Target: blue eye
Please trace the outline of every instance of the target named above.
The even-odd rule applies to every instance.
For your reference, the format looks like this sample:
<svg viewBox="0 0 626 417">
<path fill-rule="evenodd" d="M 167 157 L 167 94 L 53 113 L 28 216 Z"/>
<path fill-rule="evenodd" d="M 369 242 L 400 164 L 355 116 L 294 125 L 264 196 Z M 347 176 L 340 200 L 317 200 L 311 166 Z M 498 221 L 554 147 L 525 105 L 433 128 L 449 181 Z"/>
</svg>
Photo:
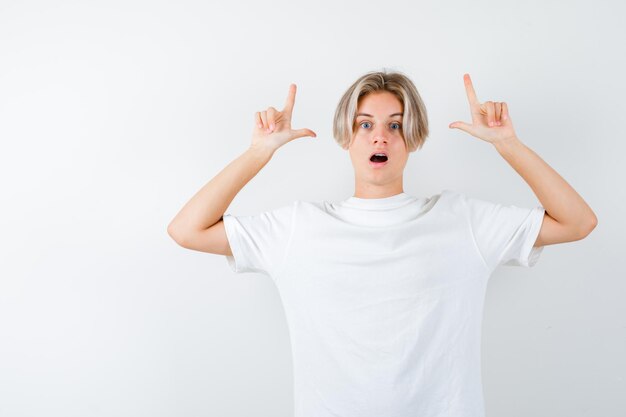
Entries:
<svg viewBox="0 0 626 417">
<path fill-rule="evenodd" d="M 388 125 L 393 126 L 398 126 L 396 127 L 392 127 L 391 130 L 402 130 L 402 124 L 397 122 L 393 122 Z M 371 123 L 369 122 L 362 122 L 358 125 L 365 129 L 369 129 L 368 128 L 367 126 L 362 126 L 365 124 L 371 125 Z"/>
<path fill-rule="evenodd" d="M 400 130 L 401 128 L 401 124 L 397 122 L 393 122 L 389 125 L 397 125 L 397 127 L 396 128 L 392 128 L 392 130 Z M 365 121 L 360 123 L 360 125 L 362 128 L 364 124 L 372 124 L 369 122 Z M 366 128 L 367 130 L 367 127 L 363 127 Z"/>
</svg>

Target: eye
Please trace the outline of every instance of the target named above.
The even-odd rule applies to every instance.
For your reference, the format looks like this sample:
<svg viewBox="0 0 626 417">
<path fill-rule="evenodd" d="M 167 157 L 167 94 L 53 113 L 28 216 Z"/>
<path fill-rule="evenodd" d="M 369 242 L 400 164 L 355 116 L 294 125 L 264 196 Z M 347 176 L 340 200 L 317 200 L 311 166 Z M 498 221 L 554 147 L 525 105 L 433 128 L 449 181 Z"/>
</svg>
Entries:
<svg viewBox="0 0 626 417">
<path fill-rule="evenodd" d="M 363 122 L 360 123 L 361 128 L 363 125 L 364 124 L 369 124 L 369 122 L 365 121 Z"/>
<path fill-rule="evenodd" d="M 397 122 L 394 122 L 390 125 L 395 125 L 399 126 L 395 129 L 393 130 L 397 130 L 401 129 L 401 124 Z"/>
</svg>

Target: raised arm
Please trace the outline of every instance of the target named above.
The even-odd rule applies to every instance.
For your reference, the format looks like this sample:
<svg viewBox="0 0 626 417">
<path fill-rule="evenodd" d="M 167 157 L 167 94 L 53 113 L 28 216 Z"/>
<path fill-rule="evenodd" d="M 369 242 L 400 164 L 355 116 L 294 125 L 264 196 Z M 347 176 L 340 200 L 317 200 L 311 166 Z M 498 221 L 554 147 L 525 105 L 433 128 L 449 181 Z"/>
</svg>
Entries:
<svg viewBox="0 0 626 417">
<path fill-rule="evenodd" d="M 291 120 L 297 85 L 291 83 L 284 109 L 280 112 L 273 107 L 255 114 L 255 124 L 250 147 L 241 155 L 227 166 L 199 190 L 183 207 L 167 227 L 168 234 L 180 245 L 186 248 L 206 252 L 228 255 L 232 255 L 223 226 L 222 217 L 236 195 L 269 161 L 279 147 L 296 138 L 307 136 L 316 137 L 316 133 L 309 129 L 291 130 Z"/>
<path fill-rule="evenodd" d="M 506 102 L 487 101 L 481 104 L 477 97 L 469 74 L 464 74 L 464 81 L 472 118 L 472 124 L 459 121 L 450 124 L 449 128 L 457 128 L 492 144 L 513 169 L 525 180 L 539 200 L 545 211 L 542 226 L 534 246 L 541 246 L 583 239 L 595 228 L 598 222 L 596 215 L 585 201 L 566 180 L 562 177 L 537 154 L 520 140 L 516 135 Z"/>
</svg>

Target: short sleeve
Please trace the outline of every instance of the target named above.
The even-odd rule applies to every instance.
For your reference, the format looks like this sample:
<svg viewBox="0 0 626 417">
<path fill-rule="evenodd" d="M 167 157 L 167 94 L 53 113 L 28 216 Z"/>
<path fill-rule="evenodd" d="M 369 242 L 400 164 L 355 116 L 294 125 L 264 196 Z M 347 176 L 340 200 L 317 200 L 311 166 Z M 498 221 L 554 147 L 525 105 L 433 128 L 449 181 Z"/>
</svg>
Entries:
<svg viewBox="0 0 626 417">
<path fill-rule="evenodd" d="M 506 205 L 469 197 L 463 195 L 469 215 L 473 235 L 477 246 L 487 266 L 493 270 L 499 265 L 531 267 L 536 264 L 543 250 L 543 246 L 537 247 L 533 246 L 539 234 L 543 221 L 545 209 L 540 206 L 529 208 L 520 207 L 513 205 Z"/>
<path fill-rule="evenodd" d="M 283 262 L 292 233 L 295 208 L 295 203 L 290 205 L 252 215 L 235 216 L 231 214 L 223 214 L 224 227 L 233 256 L 226 256 L 229 265 L 234 273 L 257 272 L 271 276 L 272 272 Z"/>
</svg>

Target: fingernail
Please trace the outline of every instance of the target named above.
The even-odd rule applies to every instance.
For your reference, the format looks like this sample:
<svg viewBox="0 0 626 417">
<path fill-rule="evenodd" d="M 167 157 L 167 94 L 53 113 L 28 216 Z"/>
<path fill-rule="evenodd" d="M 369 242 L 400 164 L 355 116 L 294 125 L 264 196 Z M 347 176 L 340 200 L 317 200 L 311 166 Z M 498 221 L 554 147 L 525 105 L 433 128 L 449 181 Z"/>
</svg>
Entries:
<svg viewBox="0 0 626 417">
<path fill-rule="evenodd" d="M 489 126 L 494 126 L 494 122 L 492 121 L 490 121 L 489 124 Z"/>
<path fill-rule="evenodd" d="M 497 123 L 498 126 L 501 126 L 501 122 L 499 120 Z"/>
<path fill-rule="evenodd" d="M 275 126 L 275 125 L 273 122 L 270 126 L 270 129 L 273 130 Z"/>
</svg>

